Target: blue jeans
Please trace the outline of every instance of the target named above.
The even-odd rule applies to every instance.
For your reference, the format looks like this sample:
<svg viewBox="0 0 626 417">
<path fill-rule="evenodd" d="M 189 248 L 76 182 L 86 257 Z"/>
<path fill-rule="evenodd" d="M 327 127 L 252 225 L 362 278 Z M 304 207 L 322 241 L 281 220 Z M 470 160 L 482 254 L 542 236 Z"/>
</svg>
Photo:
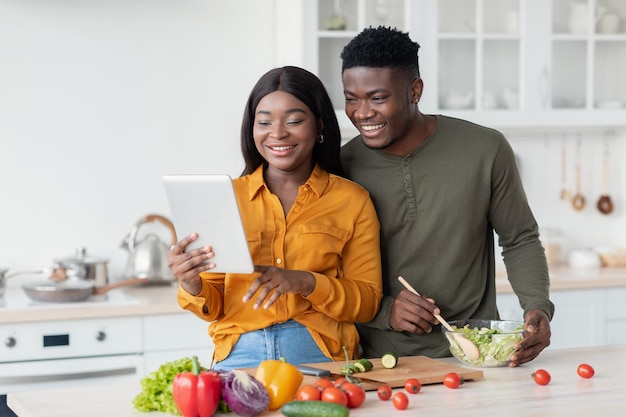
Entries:
<svg viewBox="0 0 626 417">
<path fill-rule="evenodd" d="M 212 369 L 229 371 L 236 368 L 256 368 L 262 360 L 285 358 L 288 363 L 295 364 L 332 361 L 325 356 L 314 341 L 306 327 L 293 320 L 290 320 L 284 323 L 276 324 L 266 328 L 242 334 L 228 357 L 214 365 Z"/>
</svg>

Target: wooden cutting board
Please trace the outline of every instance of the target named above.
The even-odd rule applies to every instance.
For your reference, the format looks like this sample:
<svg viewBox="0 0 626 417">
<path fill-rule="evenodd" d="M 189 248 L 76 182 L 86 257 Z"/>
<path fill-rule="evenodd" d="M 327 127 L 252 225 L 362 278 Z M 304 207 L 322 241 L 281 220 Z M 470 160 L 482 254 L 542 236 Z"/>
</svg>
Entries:
<svg viewBox="0 0 626 417">
<path fill-rule="evenodd" d="M 477 380 L 483 378 L 483 371 L 479 369 L 474 369 L 468 368 L 423 356 L 410 356 L 408 357 L 400 357 L 396 367 L 391 369 L 383 368 L 379 358 L 370 359 L 374 366 L 371 371 L 353 374 L 353 375 L 387 383 L 391 388 L 403 387 L 407 379 L 412 378 L 417 378 L 422 385 L 440 383 L 442 383 L 445 375 L 451 372 L 455 372 L 465 380 Z M 312 363 L 307 365 L 318 368 L 330 370 L 332 373 L 339 374 L 342 366 L 347 364 L 342 361 L 334 362 Z M 366 390 L 376 390 L 380 384 L 374 384 L 363 382 L 362 387 Z M 305 376 L 302 384 L 313 383 L 320 378 L 311 376 Z"/>
</svg>

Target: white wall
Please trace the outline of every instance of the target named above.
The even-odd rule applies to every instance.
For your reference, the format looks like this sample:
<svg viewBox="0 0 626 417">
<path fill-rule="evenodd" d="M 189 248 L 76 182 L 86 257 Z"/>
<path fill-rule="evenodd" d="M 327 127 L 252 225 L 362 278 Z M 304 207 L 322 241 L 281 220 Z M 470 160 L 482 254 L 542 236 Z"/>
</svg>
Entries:
<svg viewBox="0 0 626 417">
<path fill-rule="evenodd" d="M 520 160 L 520 169 L 528 198 L 541 229 L 554 228 L 561 230 L 565 259 L 573 249 L 620 247 L 626 250 L 626 211 L 624 207 L 626 200 L 626 173 L 623 162 L 626 158 L 626 132 L 622 129 L 590 129 L 575 131 L 569 130 L 525 133 L 521 132 L 511 132 L 508 136 L 514 149 Z M 581 194 L 586 198 L 586 204 L 583 210 L 579 211 L 574 210 L 571 203 L 560 199 L 562 187 L 562 156 L 563 146 L 566 151 L 566 185 L 573 195 L 576 187 L 575 174 L 575 166 L 580 162 L 581 176 Z M 608 215 L 600 213 L 595 204 L 603 193 L 603 164 L 607 148 L 609 152 L 608 163 L 609 168 L 608 187 L 609 194 L 614 204 L 614 211 Z M 581 145 L 579 159 L 578 146 L 579 140 Z"/>
<path fill-rule="evenodd" d="M 128 254 L 118 246 L 134 222 L 149 212 L 169 215 L 160 176 L 172 172 L 224 172 L 237 176 L 243 167 L 239 151 L 239 128 L 243 107 L 251 87 L 261 74 L 275 65 L 302 63 L 301 38 L 297 36 L 297 2 L 277 0 L 0 0 L 0 266 L 16 269 L 51 265 L 53 258 L 70 256 L 78 245 L 86 246 L 91 254 L 108 258 L 111 278 L 118 279 Z M 523 181 L 540 226 L 562 228 L 567 248 L 610 244 L 626 246 L 626 215 L 624 210 L 626 174 L 620 163 L 626 158 L 624 131 L 611 141 L 611 190 L 617 210 L 607 217 L 592 209 L 599 194 L 603 140 L 584 137 L 583 190 L 589 201 L 586 211 L 575 212 L 559 200 L 561 140 L 534 135 L 511 134 L 511 143 L 521 159 Z M 573 156 L 575 140 L 570 138 L 570 163 L 574 163 Z"/>
<path fill-rule="evenodd" d="M 0 265 L 16 269 L 51 265 L 53 258 L 71 256 L 78 245 L 86 246 L 90 254 L 109 258 L 110 276 L 115 280 L 122 271 L 128 254 L 118 246 L 134 222 L 149 212 L 169 215 L 160 176 L 168 172 L 224 172 L 237 176 L 244 166 L 239 151 L 239 128 L 246 98 L 260 75 L 275 65 L 274 0 L 0 0 Z"/>
</svg>

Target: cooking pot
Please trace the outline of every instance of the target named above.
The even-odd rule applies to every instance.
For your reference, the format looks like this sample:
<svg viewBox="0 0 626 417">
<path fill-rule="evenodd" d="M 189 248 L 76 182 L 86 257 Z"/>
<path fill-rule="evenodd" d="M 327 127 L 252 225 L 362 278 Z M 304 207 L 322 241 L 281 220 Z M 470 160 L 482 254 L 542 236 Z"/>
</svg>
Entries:
<svg viewBox="0 0 626 417">
<path fill-rule="evenodd" d="M 86 248 L 81 246 L 76 249 L 76 255 L 64 258 L 59 258 L 54 260 L 56 271 L 60 271 L 64 276 L 59 277 L 68 279 L 93 281 L 96 286 L 105 286 L 108 282 L 107 259 L 89 256 Z M 55 275 L 50 278 L 55 279 Z"/>
<path fill-rule="evenodd" d="M 128 250 L 129 254 L 126 267 L 123 276 L 126 278 L 147 278 L 149 284 L 170 284 L 175 280 L 168 266 L 167 253 L 170 246 L 177 244 L 177 239 L 175 229 L 171 221 L 161 215 L 155 214 L 149 214 L 136 222 L 132 227 L 130 232 L 123 240 L 121 247 Z M 147 234 L 143 239 L 137 241 L 137 236 L 140 226 L 150 222 L 158 221 L 167 227 L 171 234 L 171 240 L 169 244 L 162 241 L 156 234 L 152 233 Z"/>
<path fill-rule="evenodd" d="M 22 287 L 28 297 L 33 300 L 43 302 L 75 302 L 84 301 L 92 295 L 100 295 L 117 288 L 141 284 L 146 282 L 148 278 L 135 278 L 133 279 L 125 280 L 103 286 L 96 286 L 95 280 L 77 280 L 51 281 L 53 280 L 25 283 Z"/>
</svg>

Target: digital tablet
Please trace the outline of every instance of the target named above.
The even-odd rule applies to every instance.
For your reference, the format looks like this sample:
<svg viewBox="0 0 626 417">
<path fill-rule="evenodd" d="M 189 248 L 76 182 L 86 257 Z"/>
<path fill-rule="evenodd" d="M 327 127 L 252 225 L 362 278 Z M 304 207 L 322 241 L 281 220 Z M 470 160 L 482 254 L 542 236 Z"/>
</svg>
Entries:
<svg viewBox="0 0 626 417">
<path fill-rule="evenodd" d="M 208 261 L 215 263 L 216 267 L 209 272 L 234 273 L 252 273 L 254 269 L 233 186 L 231 177 L 224 174 L 208 174 L 196 175 L 181 174 L 162 176 L 174 226 L 179 240 L 195 232 L 198 233 L 198 239 L 190 244 L 186 250 L 211 245 L 215 256 Z"/>
</svg>

